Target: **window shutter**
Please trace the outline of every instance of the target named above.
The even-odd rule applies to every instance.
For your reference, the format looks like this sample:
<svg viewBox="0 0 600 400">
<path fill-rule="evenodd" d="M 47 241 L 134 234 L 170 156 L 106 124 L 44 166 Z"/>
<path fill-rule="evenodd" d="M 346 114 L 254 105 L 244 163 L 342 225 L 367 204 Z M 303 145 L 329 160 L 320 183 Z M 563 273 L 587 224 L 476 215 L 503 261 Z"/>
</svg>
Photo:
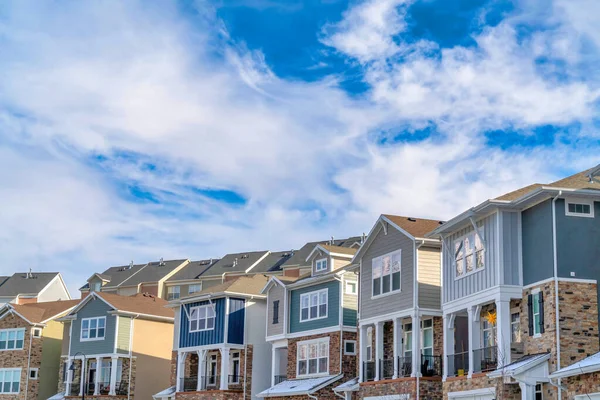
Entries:
<svg viewBox="0 0 600 400">
<path fill-rule="evenodd" d="M 540 319 L 539 317 L 540 325 L 540 333 L 544 333 L 544 307 L 543 292 L 540 292 L 539 295 L 539 305 Z"/>
<path fill-rule="evenodd" d="M 528 332 L 529 336 L 533 336 L 534 333 L 533 324 L 533 296 L 534 295 L 530 294 L 528 296 Z"/>
<path fill-rule="evenodd" d="M 273 324 L 277 324 L 278 323 L 279 315 L 279 300 L 277 300 L 273 302 Z"/>
</svg>

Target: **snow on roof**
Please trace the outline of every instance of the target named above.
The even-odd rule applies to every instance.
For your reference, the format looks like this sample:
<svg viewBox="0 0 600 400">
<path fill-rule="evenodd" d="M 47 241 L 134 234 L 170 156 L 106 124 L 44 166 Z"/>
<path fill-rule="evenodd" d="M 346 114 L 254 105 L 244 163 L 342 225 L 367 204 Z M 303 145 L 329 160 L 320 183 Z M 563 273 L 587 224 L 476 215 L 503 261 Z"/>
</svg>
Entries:
<svg viewBox="0 0 600 400">
<path fill-rule="evenodd" d="M 157 393 L 152 396 L 154 398 L 164 398 L 174 396 L 174 395 L 176 391 L 176 386 L 172 386 L 162 391 Z"/>
<path fill-rule="evenodd" d="M 284 381 L 258 394 L 257 397 L 276 397 L 293 396 L 311 394 L 324 387 L 342 378 L 343 375 L 330 375 L 322 377 L 301 379 L 293 379 Z"/>
<path fill-rule="evenodd" d="M 359 385 L 358 378 L 354 378 L 338 386 L 333 389 L 336 392 L 358 391 Z"/>
<path fill-rule="evenodd" d="M 561 378 L 585 374 L 600 371 L 600 352 L 564 368 L 558 370 L 551 374 L 550 373 L 550 378 Z"/>
<path fill-rule="evenodd" d="M 489 377 L 495 378 L 505 376 L 510 376 L 517 375 L 526 371 L 536 366 L 550 358 L 550 353 L 540 353 L 538 354 L 526 355 L 517 361 L 500 368 L 488 374 Z"/>
<path fill-rule="evenodd" d="M 60 400 L 64 399 L 65 395 L 65 393 L 64 392 L 60 392 L 47 399 L 48 400 Z"/>
</svg>

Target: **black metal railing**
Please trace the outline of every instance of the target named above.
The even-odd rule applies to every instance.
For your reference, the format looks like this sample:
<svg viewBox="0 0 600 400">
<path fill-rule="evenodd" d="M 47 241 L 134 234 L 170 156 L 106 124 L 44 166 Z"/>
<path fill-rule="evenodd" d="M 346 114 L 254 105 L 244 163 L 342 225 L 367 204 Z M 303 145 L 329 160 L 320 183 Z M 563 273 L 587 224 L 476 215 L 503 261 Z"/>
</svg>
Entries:
<svg viewBox="0 0 600 400">
<path fill-rule="evenodd" d="M 428 355 L 421 355 L 421 375 L 425 377 L 441 377 L 443 374 L 443 365 L 442 356 Z"/>
<path fill-rule="evenodd" d="M 447 360 L 448 376 L 465 376 L 468 374 L 469 366 L 469 352 L 468 351 L 459 353 L 447 356 Z"/>
<path fill-rule="evenodd" d="M 203 390 L 214 390 L 219 388 L 220 384 L 220 379 L 219 375 L 206 375 L 208 376 L 203 376 L 201 377 L 202 381 L 202 386 Z"/>
<path fill-rule="evenodd" d="M 398 357 L 398 377 L 410 377 L 412 374 L 412 358 L 410 357 Z"/>
<path fill-rule="evenodd" d="M 80 394 L 80 382 L 72 382 L 70 385 L 70 387 L 68 395 L 71 396 L 79 396 Z"/>
<path fill-rule="evenodd" d="M 366 381 L 374 381 L 375 377 L 376 368 L 375 367 L 375 362 L 373 361 L 366 361 L 368 362 L 363 362 L 363 380 Z"/>
<path fill-rule="evenodd" d="M 115 385 L 115 394 L 121 396 L 128 395 L 129 389 L 129 381 L 127 380 L 120 380 L 122 381 L 117 381 Z"/>
<path fill-rule="evenodd" d="M 498 364 L 497 351 L 497 346 L 490 346 L 479 349 L 473 350 L 473 372 L 485 372 L 490 371 L 496 369 Z"/>
<path fill-rule="evenodd" d="M 274 380 L 275 385 L 276 385 L 287 380 L 287 376 L 285 375 L 275 375 Z"/>
<path fill-rule="evenodd" d="M 380 380 L 387 379 L 392 379 L 394 376 L 394 360 L 393 358 L 391 359 L 387 359 L 379 360 L 379 368 L 380 374 L 379 378 Z"/>
<path fill-rule="evenodd" d="M 185 378 L 181 378 L 181 383 L 180 390 L 184 392 L 188 392 L 197 391 L 198 389 L 198 378 L 196 377 L 183 377 Z"/>
<path fill-rule="evenodd" d="M 103 382 L 98 382 L 98 394 L 103 395 L 108 395 L 110 391 L 110 381 L 101 381 Z M 93 390 L 92 393 L 93 395 Z"/>
</svg>

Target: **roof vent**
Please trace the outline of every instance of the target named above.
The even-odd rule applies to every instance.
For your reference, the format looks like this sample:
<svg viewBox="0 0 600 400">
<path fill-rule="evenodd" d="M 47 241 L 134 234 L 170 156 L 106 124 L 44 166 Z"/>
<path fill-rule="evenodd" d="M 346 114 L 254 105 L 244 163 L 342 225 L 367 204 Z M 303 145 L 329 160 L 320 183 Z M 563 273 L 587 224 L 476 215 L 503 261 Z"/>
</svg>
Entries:
<svg viewBox="0 0 600 400">
<path fill-rule="evenodd" d="M 234 267 L 238 265 L 238 258 L 236 257 L 233 262 L 232 267 Z"/>
<path fill-rule="evenodd" d="M 159 261 L 159 266 L 164 266 L 165 264 L 165 263 L 162 257 L 161 257 Z"/>
<path fill-rule="evenodd" d="M 33 275 L 31 267 L 28 272 L 26 274 L 25 279 L 32 279 L 37 278 Z"/>
<path fill-rule="evenodd" d="M 361 244 L 364 244 L 366 240 L 366 235 L 363 231 L 363 233 L 361 237 Z"/>
<path fill-rule="evenodd" d="M 417 221 L 416 218 L 409 217 L 408 219 L 407 217 L 408 221 L 412 222 L 416 222 Z"/>
<path fill-rule="evenodd" d="M 248 254 L 245 254 L 241 256 L 242 259 L 246 259 L 250 257 L 249 256 Z"/>
<path fill-rule="evenodd" d="M 133 265 L 133 261 L 132 259 L 127 269 L 132 269 L 134 264 Z"/>
</svg>

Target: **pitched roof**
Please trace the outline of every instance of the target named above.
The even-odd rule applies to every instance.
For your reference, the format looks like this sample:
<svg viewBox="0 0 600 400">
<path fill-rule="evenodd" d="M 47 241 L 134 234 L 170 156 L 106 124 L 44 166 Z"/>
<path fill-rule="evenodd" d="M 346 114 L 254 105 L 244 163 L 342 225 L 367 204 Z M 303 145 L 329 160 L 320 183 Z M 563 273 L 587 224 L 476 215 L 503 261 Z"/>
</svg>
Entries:
<svg viewBox="0 0 600 400">
<path fill-rule="evenodd" d="M 310 266 L 306 259 L 313 250 L 317 244 L 326 245 L 332 242 L 329 240 L 322 240 L 324 241 L 309 242 L 304 245 L 298 250 L 293 250 L 292 255 L 287 261 L 282 264 L 281 268 L 296 266 Z M 333 245 L 341 247 L 350 247 L 356 243 L 361 243 L 363 237 L 357 236 L 350 237 L 341 239 L 333 239 Z"/>
<path fill-rule="evenodd" d="M 321 245 L 319 246 L 323 248 L 326 250 L 331 253 L 337 253 L 352 256 L 357 252 L 357 248 L 352 248 L 339 246 L 331 245 Z"/>
<path fill-rule="evenodd" d="M 390 220 L 396 225 L 407 232 L 414 237 L 422 238 L 428 233 L 432 231 L 441 225 L 444 221 L 419 218 L 400 216 L 388 214 L 383 214 L 383 216 Z"/>
<path fill-rule="evenodd" d="M 15 311 L 27 319 L 30 323 L 41 323 L 51 318 L 66 312 L 76 306 L 81 300 L 65 300 L 63 301 L 58 301 L 38 303 L 33 303 L 21 305 L 11 304 L 10 305 Z"/>
<path fill-rule="evenodd" d="M 258 397 L 280 397 L 297 396 L 311 394 L 322 388 L 327 386 L 343 377 L 341 373 L 340 375 L 331 375 L 320 377 L 301 379 L 292 379 L 284 381 L 263 391 L 256 396 Z"/>
<path fill-rule="evenodd" d="M 268 253 L 267 251 L 255 251 L 253 252 L 245 252 L 228 254 L 214 264 L 200 275 L 201 277 L 214 276 L 220 276 L 224 273 L 229 273 L 233 272 L 244 273 L 245 271 Z"/>
<path fill-rule="evenodd" d="M 104 271 L 101 275 L 108 277 L 110 277 L 110 282 L 105 286 L 110 287 L 116 287 L 132 276 L 137 273 L 147 265 L 145 264 L 138 264 L 131 267 L 127 265 L 111 267 Z M 82 290 L 89 288 L 89 284 L 86 284 L 79 289 Z"/>
<path fill-rule="evenodd" d="M 281 271 L 281 267 L 292 255 L 292 253 L 288 251 L 282 251 L 278 252 L 272 252 L 270 253 L 254 267 L 251 271 L 253 273 L 276 272 Z"/>
<path fill-rule="evenodd" d="M 188 260 L 186 259 L 178 259 L 176 260 L 169 260 L 161 262 L 157 261 L 150 262 L 137 273 L 130 278 L 124 281 L 120 286 L 135 286 L 142 283 L 153 282 L 157 282 L 176 269 Z"/>
<path fill-rule="evenodd" d="M 9 278 L 11 277 L 8 276 L 0 276 L 0 286 Z"/>
<path fill-rule="evenodd" d="M 198 277 L 218 261 L 220 259 L 210 259 L 208 260 L 204 260 L 192 261 L 183 268 L 177 272 L 166 281 L 168 282 L 197 279 Z"/>
<path fill-rule="evenodd" d="M 536 189 L 540 188 L 544 185 L 539 183 L 536 183 L 532 184 L 516 190 L 503 195 L 496 198 L 496 200 L 512 201 L 517 199 L 528 193 L 529 193 Z"/>
<path fill-rule="evenodd" d="M 495 378 L 507 376 L 512 376 L 519 375 L 537 366 L 550 358 L 550 353 L 538 353 L 536 354 L 526 355 L 514 362 L 505 366 L 499 368 L 489 373 L 488 376 Z"/>
<path fill-rule="evenodd" d="M 31 277 L 28 278 L 28 273 L 24 272 L 18 272 L 7 279 L 0 287 L 0 297 L 15 297 L 20 294 L 36 295 L 50 283 L 60 273 L 56 272 L 33 272 Z"/>
<path fill-rule="evenodd" d="M 262 290 L 268 282 L 269 277 L 261 274 L 257 274 L 250 276 L 242 276 L 225 282 L 219 285 L 209 287 L 188 297 L 199 297 L 207 294 L 230 293 L 234 293 L 250 295 L 261 295 Z"/>
<path fill-rule="evenodd" d="M 600 352 L 599 352 L 568 366 L 558 370 L 551 374 L 550 373 L 550 378 L 561 378 L 573 376 L 600 371 Z"/>
<path fill-rule="evenodd" d="M 174 318 L 174 310 L 165 307 L 168 303 L 166 300 L 145 294 L 137 294 L 133 296 L 123 296 L 115 294 L 103 292 L 94 292 L 93 295 L 99 296 L 112 306 L 118 311 L 120 311 L 137 314 L 143 314 L 169 318 Z"/>
</svg>

